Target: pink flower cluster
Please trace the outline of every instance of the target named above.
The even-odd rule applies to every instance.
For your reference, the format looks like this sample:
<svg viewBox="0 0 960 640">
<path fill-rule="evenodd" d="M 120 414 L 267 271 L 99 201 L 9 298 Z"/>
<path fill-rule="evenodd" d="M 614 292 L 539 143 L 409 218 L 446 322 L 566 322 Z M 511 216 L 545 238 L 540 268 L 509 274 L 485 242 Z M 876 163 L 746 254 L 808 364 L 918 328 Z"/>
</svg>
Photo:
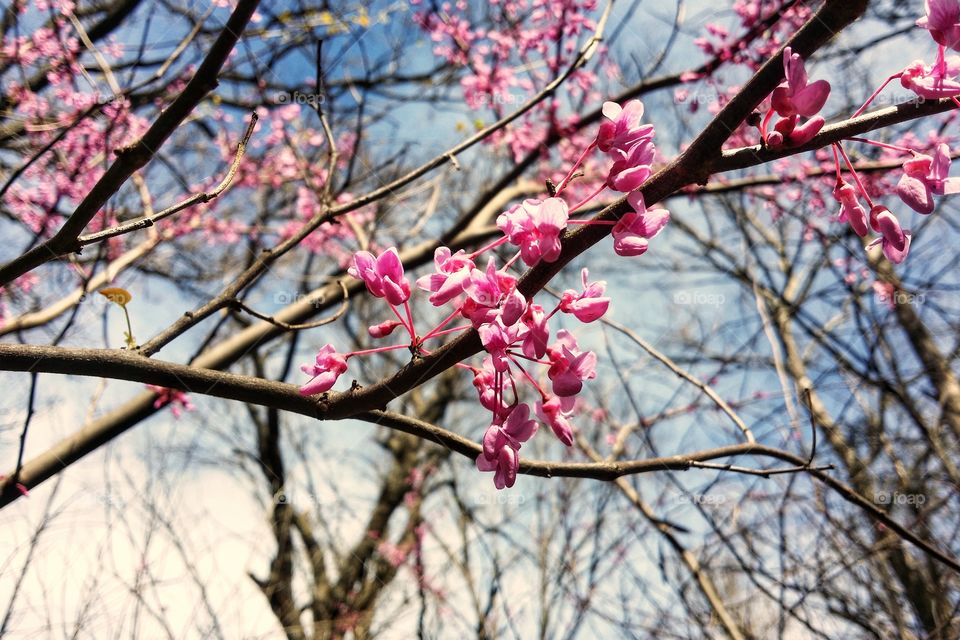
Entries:
<svg viewBox="0 0 960 640">
<path fill-rule="evenodd" d="M 614 222 L 571 219 L 570 214 L 587 201 L 570 208 L 562 194 L 579 164 L 596 148 L 606 153 L 612 165 L 601 191 L 607 187 L 631 192 L 651 175 L 654 127 L 640 123 L 644 105 L 634 100 L 623 107 L 611 102 L 603 104 L 605 118 L 596 136 L 550 198 L 524 200 L 505 211 L 496 219 L 503 236 L 471 254 L 441 246 L 434 253 L 434 271 L 417 279 L 415 287 L 428 293 L 429 302 L 435 307 L 452 306 L 449 316 L 423 335 L 417 331 L 409 301 L 413 291 L 396 248 L 388 248 L 377 255 L 364 251 L 355 253 L 348 273 L 364 282 L 369 293 L 386 301 L 394 317 L 368 327 L 370 337 L 381 340 L 402 326 L 410 340 L 405 343 L 342 354 L 329 344 L 319 350 L 314 363 L 301 367 L 312 379 L 299 390 L 305 395 L 327 392 L 347 369 L 348 358 L 396 349 L 425 353 L 427 341 L 469 329 L 475 329 L 486 354 L 480 366 L 457 365 L 472 372 L 479 403 L 493 415 L 482 440 L 482 452 L 475 463 L 480 471 L 492 471 L 497 489 L 514 485 L 520 464 L 519 449 L 545 424 L 565 446 L 573 444 L 574 430 L 570 420 L 583 384 L 596 376 L 597 356 L 590 350 L 582 349 L 573 333 L 566 329 L 551 330 L 550 320 L 561 313 L 587 324 L 598 320 L 608 311 L 610 302 L 604 281 L 590 281 L 587 269 L 581 271 L 581 288 L 565 290 L 551 310 L 526 297 L 518 288 L 518 278 L 509 271 L 518 260 L 530 267 L 559 260 L 562 253 L 562 236 L 570 223 L 610 225 L 617 255 L 641 256 L 670 219 L 667 211 L 661 208 L 648 209 L 639 190 L 629 194 L 628 201 L 633 210 Z M 499 267 L 496 255 L 489 255 L 481 269 L 476 258 L 508 243 L 518 248 L 512 258 Z M 446 327 L 460 317 L 467 323 L 450 329 Z M 536 375 L 535 366 L 543 367 L 541 376 Z"/>
<path fill-rule="evenodd" d="M 175 418 L 181 417 L 181 410 L 191 411 L 195 408 L 188 396 L 185 392 L 175 389 L 154 385 L 146 385 L 149 390 L 157 395 L 152 406 L 156 409 L 169 405 Z"/>
<path fill-rule="evenodd" d="M 824 117 L 818 115 L 830 93 L 830 84 L 824 79 L 809 83 L 803 59 L 786 46 L 783 53 L 785 76 L 784 82 L 774 90 L 771 96 L 771 108 L 764 119 L 761 129 L 764 143 L 771 148 L 799 146 L 809 141 L 818 133 L 825 123 Z M 768 126 L 774 112 L 781 117 L 768 133 Z M 808 119 L 801 124 L 800 116 Z"/>
</svg>

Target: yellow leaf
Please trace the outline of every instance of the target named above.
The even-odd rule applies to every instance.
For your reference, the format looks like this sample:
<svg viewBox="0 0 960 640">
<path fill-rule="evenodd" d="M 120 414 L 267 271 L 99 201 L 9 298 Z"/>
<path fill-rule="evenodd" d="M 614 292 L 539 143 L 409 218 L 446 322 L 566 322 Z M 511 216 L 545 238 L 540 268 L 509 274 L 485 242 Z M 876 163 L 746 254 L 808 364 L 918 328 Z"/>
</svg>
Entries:
<svg viewBox="0 0 960 640">
<path fill-rule="evenodd" d="M 98 292 L 112 302 L 122 307 L 126 305 L 132 299 L 132 295 L 125 289 L 113 287 L 115 288 L 107 288 L 99 290 Z"/>
</svg>

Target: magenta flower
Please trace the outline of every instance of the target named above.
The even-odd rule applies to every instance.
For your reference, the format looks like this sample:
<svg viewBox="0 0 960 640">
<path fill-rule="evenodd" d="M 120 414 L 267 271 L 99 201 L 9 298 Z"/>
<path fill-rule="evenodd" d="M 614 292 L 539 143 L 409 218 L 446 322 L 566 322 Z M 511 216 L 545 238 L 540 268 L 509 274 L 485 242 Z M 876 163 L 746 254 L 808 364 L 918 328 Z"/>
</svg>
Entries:
<svg viewBox="0 0 960 640">
<path fill-rule="evenodd" d="M 930 214 L 934 208 L 933 195 L 946 195 L 960 192 L 960 178 L 949 178 L 949 170 L 951 162 L 949 145 L 939 144 L 933 157 L 928 155 L 915 153 L 913 158 L 905 162 L 903 166 L 904 174 L 899 181 L 896 188 L 898 194 L 903 202 L 921 214 Z"/>
<path fill-rule="evenodd" d="M 181 415 L 181 409 L 191 411 L 195 408 L 186 393 L 182 391 L 157 385 L 149 385 L 148 383 L 147 388 L 157 394 L 152 407 L 158 409 L 170 404 L 171 412 L 178 419 Z"/>
<path fill-rule="evenodd" d="M 490 460 L 495 460 L 500 449 L 507 446 L 519 451 L 522 444 L 532 438 L 538 430 L 538 423 L 530 417 L 530 407 L 525 404 L 518 404 L 511 411 L 502 425 L 491 424 L 486 431 L 483 438 L 483 455 Z"/>
<path fill-rule="evenodd" d="M 514 292 L 516 287 L 516 278 L 496 269 L 494 257 L 489 258 L 486 271 L 473 269 L 463 288 L 468 297 L 461 308 L 462 315 L 470 320 L 477 327 L 484 323 L 492 322 L 495 318 L 505 313 L 504 324 L 514 324 L 522 313 L 524 308 L 517 309 L 519 303 L 514 295 L 503 305 L 505 309 L 501 310 L 501 304 L 505 297 Z M 508 322 L 513 314 L 517 315 Z"/>
<path fill-rule="evenodd" d="M 478 333 L 485 350 L 489 353 L 492 359 L 493 366 L 496 371 L 504 371 L 508 368 L 509 362 L 507 351 L 519 336 L 520 325 L 505 325 L 500 316 L 492 322 L 481 324 L 478 329 Z"/>
<path fill-rule="evenodd" d="M 603 103 L 602 112 L 605 120 L 601 123 L 596 141 L 597 145 L 601 151 L 607 152 L 614 148 L 622 150 L 626 150 L 643 140 L 652 138 L 654 134 L 654 125 L 641 125 L 640 121 L 644 112 L 644 104 L 638 100 L 630 100 L 622 107 L 614 102 L 608 101 Z"/>
<path fill-rule="evenodd" d="M 908 255 L 911 239 L 911 235 L 909 231 L 902 230 L 897 218 L 885 207 L 881 205 L 875 205 L 870 212 L 870 219 L 871 227 L 882 236 L 869 244 L 868 249 L 880 244 L 883 252 L 887 259 L 896 264 L 902 263 Z"/>
<path fill-rule="evenodd" d="M 461 294 L 464 286 L 475 266 L 472 260 L 465 255 L 462 249 L 451 255 L 449 247 L 441 246 L 436 249 L 434 259 L 436 272 L 420 278 L 416 281 L 417 287 L 423 290 L 432 292 L 429 301 L 435 306 L 441 306 Z"/>
<path fill-rule="evenodd" d="M 333 387 L 337 379 L 347 368 L 346 356 L 337 353 L 333 345 L 327 344 L 322 347 L 316 355 L 315 364 L 311 365 L 302 365 L 301 370 L 308 375 L 312 376 L 312 379 L 300 388 L 300 394 L 305 395 L 312 395 L 325 392 Z"/>
<path fill-rule="evenodd" d="M 627 149 L 612 148 L 610 154 L 614 161 L 609 172 L 606 183 L 611 189 L 624 193 L 632 191 L 641 186 L 652 173 L 651 165 L 655 154 L 655 147 L 651 139 L 646 138 L 637 142 Z"/>
<path fill-rule="evenodd" d="M 793 147 L 802 145 L 810 141 L 824 126 L 826 120 L 821 116 L 814 116 L 802 124 L 799 124 L 799 116 L 795 114 L 778 120 L 774 126 L 774 130 L 767 135 L 765 142 L 770 148 Z"/>
<path fill-rule="evenodd" d="M 505 417 L 509 409 L 504 403 L 502 395 L 498 394 L 498 388 L 496 385 L 496 372 L 493 367 L 492 358 L 486 357 L 483 362 L 482 369 L 476 369 L 474 372 L 474 378 L 472 383 L 478 393 L 479 400 L 482 406 L 494 414 L 495 419 Z"/>
<path fill-rule="evenodd" d="M 382 253 L 376 259 L 370 252 L 360 251 L 354 255 L 353 265 L 348 270 L 349 274 L 364 281 L 370 293 L 377 297 L 384 298 L 392 305 L 401 305 L 410 298 L 410 284 L 404 277 L 404 270 L 396 249 L 391 247 Z"/>
<path fill-rule="evenodd" d="M 588 351 L 580 352 L 575 336 L 562 329 L 557 332 L 557 342 L 547 350 L 547 356 L 551 363 L 547 374 L 552 383 L 553 391 L 557 396 L 564 397 L 574 396 L 581 391 L 583 381 L 595 378 L 597 358 L 595 353 Z"/>
<path fill-rule="evenodd" d="M 537 415 L 542 421 L 550 426 L 556 436 L 564 445 L 569 446 L 573 445 L 573 429 L 566 417 L 570 411 L 566 411 L 560 398 L 553 396 L 540 401 L 536 401 L 535 410 Z"/>
<path fill-rule="evenodd" d="M 552 197 L 543 201 L 528 199 L 512 207 L 497 218 L 497 225 L 504 233 L 512 244 L 520 247 L 522 260 L 529 266 L 534 266 L 542 260 L 546 262 L 555 262 L 560 255 L 561 247 L 559 237 L 566 227 L 568 218 L 568 208 L 566 202 L 560 198 Z"/>
<path fill-rule="evenodd" d="M 525 356 L 532 359 L 540 359 L 546 354 L 549 338 L 548 318 L 541 305 L 530 304 L 521 319 L 526 331 L 523 335 L 522 351 Z"/>
<path fill-rule="evenodd" d="M 941 63 L 930 66 L 925 65 L 922 60 L 917 60 L 910 64 L 900 75 L 901 85 L 921 97 L 929 99 L 935 99 L 948 98 L 960 95 L 960 83 L 955 79 L 960 71 L 960 56 L 953 55 L 945 58 Z"/>
<path fill-rule="evenodd" d="M 786 47 L 783 53 L 783 57 L 785 73 L 785 81 L 773 91 L 771 98 L 771 105 L 781 117 L 788 118 L 797 114 L 807 117 L 811 117 L 818 113 L 823 106 L 830 92 L 830 84 L 825 80 L 818 80 L 809 84 L 803 60 L 799 54 L 793 53 L 791 47 Z"/>
<path fill-rule="evenodd" d="M 396 320 L 388 320 L 375 325 L 373 325 L 368 328 L 368 334 L 372 337 L 377 339 L 385 337 L 391 334 L 398 326 L 402 326 L 402 323 Z"/>
<path fill-rule="evenodd" d="M 841 204 L 841 208 L 838 220 L 848 222 L 858 236 L 865 237 L 868 231 L 866 212 L 859 202 L 856 191 L 853 186 L 848 183 L 841 181 L 835 188 L 833 192 L 834 198 Z"/>
<path fill-rule="evenodd" d="M 586 323 L 592 322 L 603 316 L 608 309 L 610 302 L 609 297 L 602 297 L 606 287 L 606 281 L 588 283 L 588 268 L 583 268 L 581 273 L 583 288 L 583 292 L 579 293 L 570 289 L 564 291 L 561 297 L 560 310 L 565 313 L 571 313 L 580 321 Z"/>
<path fill-rule="evenodd" d="M 494 483 L 497 489 L 509 488 L 515 484 L 517 473 L 519 469 L 519 456 L 516 450 L 509 446 L 501 447 L 494 459 L 489 459 L 482 453 L 476 458 L 476 466 L 478 470 L 483 472 L 494 471 Z"/>
<path fill-rule="evenodd" d="M 649 240 L 656 236 L 669 221 L 669 212 L 661 208 L 647 210 L 641 192 L 633 192 L 628 195 L 628 201 L 634 209 L 634 213 L 628 213 L 621 217 L 613 228 L 612 233 L 614 240 L 614 249 L 617 254 L 623 256 L 639 256 L 647 251 Z"/>
<path fill-rule="evenodd" d="M 956 0 L 925 0 L 925 16 L 916 21 L 916 26 L 929 30 L 933 39 L 939 44 L 956 50 L 960 44 L 960 2 Z"/>
</svg>

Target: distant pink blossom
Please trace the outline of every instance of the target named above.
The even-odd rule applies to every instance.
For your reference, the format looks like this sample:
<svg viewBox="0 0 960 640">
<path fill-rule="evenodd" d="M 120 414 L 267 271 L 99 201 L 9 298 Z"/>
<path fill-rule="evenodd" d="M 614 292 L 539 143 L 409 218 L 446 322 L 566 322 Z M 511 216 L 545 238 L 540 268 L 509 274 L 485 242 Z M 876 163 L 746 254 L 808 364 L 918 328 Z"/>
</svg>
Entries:
<svg viewBox="0 0 960 640">
<path fill-rule="evenodd" d="M 169 405 L 172 412 L 175 418 L 181 417 L 181 409 L 191 411 L 195 408 L 189 399 L 188 395 L 182 391 L 157 385 L 147 385 L 147 388 L 157 395 L 152 406 L 156 409 Z"/>
</svg>

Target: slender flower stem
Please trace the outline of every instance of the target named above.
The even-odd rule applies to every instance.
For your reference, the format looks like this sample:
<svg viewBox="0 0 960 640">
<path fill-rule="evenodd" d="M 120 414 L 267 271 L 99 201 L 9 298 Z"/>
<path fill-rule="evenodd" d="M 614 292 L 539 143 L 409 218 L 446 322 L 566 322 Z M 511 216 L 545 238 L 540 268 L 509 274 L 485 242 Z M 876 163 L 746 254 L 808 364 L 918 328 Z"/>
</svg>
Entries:
<svg viewBox="0 0 960 640">
<path fill-rule="evenodd" d="M 477 256 L 485 252 L 496 248 L 508 241 L 508 238 L 505 236 L 496 240 L 481 248 L 469 255 L 469 257 L 471 260 Z"/>
<path fill-rule="evenodd" d="M 511 360 L 515 365 L 541 396 L 541 400 L 545 402 L 548 397 L 539 384 L 526 370 L 521 363 L 517 361 L 513 358 L 511 352 Z"/>
<path fill-rule="evenodd" d="M 421 342 L 425 341 L 429 339 L 435 335 L 435 333 L 442 329 L 446 325 L 448 324 L 460 314 L 460 309 L 458 308 L 449 315 L 434 328 L 429 331 L 421 340 Z"/>
<path fill-rule="evenodd" d="M 839 142 L 835 145 L 838 150 L 854 179 L 861 193 L 867 201 L 868 206 L 872 209 L 874 205 L 872 200 L 866 190 L 859 176 L 855 170 L 849 158 Z"/>
<path fill-rule="evenodd" d="M 573 207 L 569 209 L 569 214 L 575 211 L 588 202 L 593 199 L 603 191 L 607 188 L 606 181 L 598 189 L 586 198 L 577 204 Z"/>
<path fill-rule="evenodd" d="M 851 117 L 851 119 L 859 116 L 871 103 L 882 90 L 892 81 L 897 78 L 901 77 L 902 73 L 898 73 L 890 76 L 882 83 L 866 101 Z"/>
<path fill-rule="evenodd" d="M 126 322 L 128 329 L 127 334 L 127 338 L 126 342 L 128 347 L 132 349 L 136 347 L 136 342 L 133 336 L 131 323 L 129 314 L 126 305 L 121 305 L 125 315 Z"/>
<path fill-rule="evenodd" d="M 363 356 L 387 351 L 410 348 L 408 344 L 401 344 L 399 345 L 385 346 L 352 352 L 344 354 L 345 358 L 356 356 Z"/>
<path fill-rule="evenodd" d="M 521 256 L 522 252 L 519 251 L 504 265 L 503 270 L 510 268 Z"/>
<path fill-rule="evenodd" d="M 412 339 L 415 338 L 414 334 L 410 325 L 408 325 L 406 320 L 401 316 L 399 312 L 393 304 L 388 303 L 388 305 L 391 309 L 402 325 L 405 328 Z"/>
<path fill-rule="evenodd" d="M 906 147 L 884 143 L 866 138 L 856 137 L 852 137 L 847 139 L 849 140 L 864 143 L 879 147 L 896 151 L 913 153 L 912 149 Z"/>
<path fill-rule="evenodd" d="M 510 350 L 505 352 L 514 357 L 522 358 L 522 359 L 539 364 L 549 366 L 552 364 L 550 361 L 542 361 L 535 358 L 528 357 L 524 354 Z"/>
<path fill-rule="evenodd" d="M 760 130 L 762 140 L 765 141 L 767 136 L 767 130 L 770 122 L 775 112 L 771 107 L 766 114 L 762 122 Z"/>
<path fill-rule="evenodd" d="M 592 151 L 596 145 L 596 140 L 586 147 L 576 161 L 573 166 L 557 187 L 554 195 L 559 195 L 567 185 L 577 168 L 581 165 L 588 153 Z"/>
<path fill-rule="evenodd" d="M 841 171 L 840 161 L 837 150 L 837 145 L 832 143 L 831 148 L 834 157 L 836 174 L 837 176 L 837 186 L 839 187 L 843 181 Z"/>
<path fill-rule="evenodd" d="M 408 301 L 404 301 L 404 307 L 407 318 L 409 322 L 409 330 L 411 337 L 415 342 L 417 338 L 414 326 L 414 322 L 411 311 Z"/>
<path fill-rule="evenodd" d="M 441 336 L 469 329 L 473 326 L 468 324 L 453 328 L 440 331 L 433 332 L 429 335 L 421 339 L 421 343 L 422 342 L 428 339 L 436 338 Z"/>
</svg>

